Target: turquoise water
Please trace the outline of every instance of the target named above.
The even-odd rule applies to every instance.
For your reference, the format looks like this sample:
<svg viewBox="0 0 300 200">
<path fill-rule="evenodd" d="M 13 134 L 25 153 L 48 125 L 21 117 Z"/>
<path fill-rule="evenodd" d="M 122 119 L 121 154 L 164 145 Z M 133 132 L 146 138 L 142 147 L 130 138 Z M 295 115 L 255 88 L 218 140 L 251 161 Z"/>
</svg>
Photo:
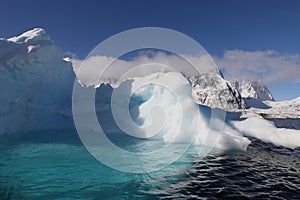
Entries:
<svg viewBox="0 0 300 200">
<path fill-rule="evenodd" d="M 0 164 L 0 192 L 2 199 L 107 199 L 116 199 L 145 197 L 153 196 L 140 191 L 151 191 L 153 187 L 157 187 L 161 184 L 171 181 L 174 177 L 184 175 L 179 171 L 185 168 L 193 160 L 186 156 L 186 161 L 181 160 L 166 168 L 158 172 L 147 174 L 134 174 L 121 172 L 107 167 L 90 155 L 74 132 L 55 132 L 37 133 L 39 132 L 17 138 L 18 142 L 15 142 L 15 138 L 11 141 L 5 138 L 0 146 L 1 155 Z M 125 148 L 136 151 L 140 148 L 147 148 L 147 146 L 141 144 L 146 142 L 141 140 L 140 144 L 136 142 Z M 158 141 L 148 145 L 149 148 L 153 148 L 153 144 L 159 146 L 163 143 Z M 169 181 L 168 176 L 173 176 Z M 166 179 L 166 181 L 161 182 L 162 179 Z"/>
<path fill-rule="evenodd" d="M 213 153 L 205 157 L 199 157 L 196 149 L 192 148 L 182 156 L 180 160 L 157 172 L 144 174 L 134 174 L 120 172 L 105 166 L 91 156 L 81 143 L 75 132 L 50 132 L 44 133 L 34 133 L 9 140 L 1 138 L 0 153 L 0 193 L 1 199 L 141 199 L 206 198 L 212 199 L 241 197 L 248 198 L 270 198 L 299 199 L 300 179 L 300 149 L 292 150 L 271 145 L 252 139 L 252 143 L 247 152 L 241 152 Z M 147 145 L 140 145 L 148 141 L 141 141 L 130 144 L 127 149 L 147 148 Z M 148 145 L 149 149 L 162 144 L 158 141 Z"/>
</svg>

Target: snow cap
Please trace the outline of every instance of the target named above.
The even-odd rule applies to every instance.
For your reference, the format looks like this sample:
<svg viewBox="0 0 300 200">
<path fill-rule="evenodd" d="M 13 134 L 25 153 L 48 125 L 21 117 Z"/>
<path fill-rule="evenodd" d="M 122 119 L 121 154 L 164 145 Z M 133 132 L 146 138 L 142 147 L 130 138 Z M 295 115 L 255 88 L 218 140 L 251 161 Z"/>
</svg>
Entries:
<svg viewBox="0 0 300 200">
<path fill-rule="evenodd" d="M 26 43 L 30 42 L 37 41 L 45 40 L 50 41 L 50 36 L 47 35 L 44 29 L 40 28 L 35 28 L 33 29 L 28 31 L 18 36 L 13 37 L 8 39 L 8 41 L 19 43 Z"/>
</svg>

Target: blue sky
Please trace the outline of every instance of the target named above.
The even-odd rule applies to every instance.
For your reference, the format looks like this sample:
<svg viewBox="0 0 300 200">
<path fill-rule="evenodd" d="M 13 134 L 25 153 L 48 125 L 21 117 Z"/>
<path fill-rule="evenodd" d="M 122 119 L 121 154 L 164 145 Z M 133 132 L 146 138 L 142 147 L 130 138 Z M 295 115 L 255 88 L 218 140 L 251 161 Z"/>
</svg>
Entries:
<svg viewBox="0 0 300 200">
<path fill-rule="evenodd" d="M 43 27 L 54 41 L 62 48 L 63 52 L 73 52 L 80 58 L 84 58 L 90 50 L 100 42 L 117 33 L 133 28 L 151 26 L 170 28 L 184 33 L 198 41 L 210 54 L 222 58 L 227 50 L 240 50 L 246 52 L 264 52 L 268 50 L 276 51 L 284 59 L 300 54 L 300 1 L 235 1 L 231 0 L 225 1 L 217 0 L 207 1 L 119 1 L 60 1 L 56 0 L 48 1 L 29 1 L 3 0 L 0 6 L 0 36 L 5 38 L 19 34 L 34 27 Z M 287 74 L 282 81 L 273 81 L 269 86 L 276 99 L 280 100 L 293 98 L 300 95 L 300 86 L 299 81 L 289 80 Z M 292 64 L 299 62 L 293 58 Z M 287 71 L 293 68 L 286 68 Z"/>
</svg>

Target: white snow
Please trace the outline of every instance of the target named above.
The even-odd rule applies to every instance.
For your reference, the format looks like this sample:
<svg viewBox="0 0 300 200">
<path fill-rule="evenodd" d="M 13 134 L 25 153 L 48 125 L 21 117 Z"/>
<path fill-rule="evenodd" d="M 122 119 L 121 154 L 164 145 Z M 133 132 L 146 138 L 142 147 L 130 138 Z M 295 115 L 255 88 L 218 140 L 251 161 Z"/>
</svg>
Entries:
<svg viewBox="0 0 300 200">
<path fill-rule="evenodd" d="M 72 62 L 72 59 L 68 57 L 64 57 L 63 60 L 67 62 Z"/>
<path fill-rule="evenodd" d="M 211 116 L 203 111 L 199 110 L 199 106 L 193 100 L 191 93 L 192 88 L 190 84 L 180 73 L 174 72 L 157 73 L 144 77 L 130 79 L 122 82 L 120 86 L 116 88 L 112 104 L 115 115 L 115 119 L 120 128 L 127 133 L 136 137 L 145 138 L 151 138 L 162 139 L 166 142 L 189 143 L 208 146 L 219 149 L 226 150 L 234 149 L 245 150 L 250 143 L 248 139 L 242 136 L 239 132 L 234 130 L 227 125 L 222 123 L 222 119 L 214 118 L 214 126 L 210 126 L 209 122 Z M 145 101 L 137 108 L 133 110 L 132 116 L 136 116 L 133 122 L 128 112 L 128 101 L 125 100 L 133 94 Z M 220 134 L 218 132 L 224 125 L 225 131 Z"/>
<path fill-rule="evenodd" d="M 232 81 L 232 85 L 238 90 L 243 98 L 254 98 L 258 99 L 262 101 L 269 100 L 274 100 L 273 96 L 272 95 L 268 89 L 263 83 L 255 81 L 250 81 L 245 80 L 241 81 Z"/>
<path fill-rule="evenodd" d="M 196 76 L 190 78 L 190 81 L 193 87 L 192 94 L 195 102 L 202 105 L 206 105 L 212 108 L 218 108 L 223 109 L 229 111 L 233 111 L 245 108 L 245 105 L 238 91 L 233 87 L 229 81 L 224 80 L 218 69 L 216 69 L 209 72 Z"/>
<path fill-rule="evenodd" d="M 27 47 L 28 52 L 27 50 L 28 54 L 29 53 L 36 49 L 38 49 L 39 46 L 37 45 L 38 46 L 30 45 Z"/>
<path fill-rule="evenodd" d="M 251 108 L 244 111 L 243 112 L 241 117 L 246 118 L 253 113 L 255 113 L 264 117 L 265 118 L 294 118 L 292 119 L 300 118 L 300 97 L 297 98 L 292 100 L 278 101 L 262 101 L 256 100 L 263 106 L 259 106 L 251 104 Z"/>
<path fill-rule="evenodd" d="M 299 107 L 300 103 L 300 97 L 298 97 L 296 98 L 291 100 L 279 101 L 264 101 L 265 104 L 271 107 L 291 107 L 296 106 L 297 108 L 297 104 Z"/>
<path fill-rule="evenodd" d="M 147 138 L 151 137 L 158 138 L 162 138 L 166 142 L 188 142 L 193 141 L 193 144 L 199 144 L 225 150 L 234 149 L 246 150 L 250 142 L 246 137 L 242 137 L 242 135 L 258 138 L 263 141 L 290 148 L 300 147 L 300 131 L 291 129 L 276 128 L 274 124 L 255 114 L 249 114 L 247 119 L 240 121 L 232 121 L 223 123 L 222 119 L 216 118 L 215 126 L 209 126 L 208 121 L 210 121 L 210 115 L 198 108 L 193 99 L 190 92 L 192 88 L 187 80 L 181 74 L 172 72 L 166 73 L 157 73 L 141 78 L 133 78 L 122 83 L 116 90 L 120 90 L 117 96 L 117 103 L 112 105 L 119 108 L 115 112 L 116 120 L 119 126 L 126 132 L 132 134 L 136 137 Z M 134 123 L 126 111 L 128 102 L 124 101 L 126 92 L 130 96 L 133 94 L 145 100 L 131 116 L 136 116 Z M 120 113 L 120 107 L 126 108 Z M 221 128 L 222 134 L 217 133 Z M 157 109 L 158 105 L 162 110 Z M 120 114 L 126 113 L 126 115 Z"/>
<path fill-rule="evenodd" d="M 231 122 L 232 124 L 235 128 L 243 133 L 243 135 L 257 138 L 265 142 L 273 143 L 274 144 L 280 146 L 288 147 L 293 149 L 297 147 L 300 147 L 300 132 L 299 130 L 280 128 L 276 128 L 273 122 L 264 119 L 260 116 L 253 114 L 252 116 L 248 116 L 248 118 L 242 121 L 233 121 Z"/>
<path fill-rule="evenodd" d="M 0 40 L 0 80 L 1 78 L 0 89 L 1 93 L 0 98 L 0 134 L 19 132 L 25 132 L 35 130 L 44 130 L 65 128 L 70 127 L 72 121 L 71 108 L 71 93 L 74 79 L 74 75 L 71 63 L 63 61 L 60 50 L 49 38 L 43 29 L 34 29 L 19 36 L 5 40 Z"/>
<path fill-rule="evenodd" d="M 35 28 L 32 30 L 30 30 L 18 36 L 17 36 L 7 39 L 7 41 L 9 41 L 17 43 L 27 43 L 34 42 L 42 40 L 50 40 L 50 38 L 46 33 L 44 29 L 40 28 Z"/>
</svg>

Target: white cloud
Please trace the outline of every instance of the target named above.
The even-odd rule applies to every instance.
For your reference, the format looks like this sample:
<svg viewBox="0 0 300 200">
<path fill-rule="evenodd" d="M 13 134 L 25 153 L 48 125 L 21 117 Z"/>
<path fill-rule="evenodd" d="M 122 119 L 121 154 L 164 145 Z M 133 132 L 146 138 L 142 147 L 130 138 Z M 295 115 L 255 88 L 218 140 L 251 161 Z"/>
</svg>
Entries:
<svg viewBox="0 0 300 200">
<path fill-rule="evenodd" d="M 231 50 L 227 50 L 222 57 L 214 57 L 214 60 L 224 73 L 226 79 L 235 79 L 240 80 L 244 79 L 251 80 L 259 80 L 267 84 L 271 84 L 285 82 L 300 82 L 300 57 L 298 54 L 292 55 L 281 54 L 275 50 L 255 51 Z"/>
<path fill-rule="evenodd" d="M 143 76 L 160 71 L 178 71 L 182 73 L 186 76 L 195 76 L 197 72 L 187 61 L 176 55 L 168 55 L 162 52 L 151 53 L 151 57 L 147 56 L 148 52 L 142 52 L 134 59 L 129 61 L 105 56 L 95 56 L 83 61 L 74 59 L 72 61 L 76 75 L 82 84 L 98 86 L 101 83 L 109 83 L 113 85 L 118 85 L 120 79 L 129 78 L 137 76 Z M 283 82 L 300 82 L 300 55 L 285 55 L 273 50 L 257 51 L 227 50 L 222 57 L 212 57 L 224 74 L 226 80 L 259 80 L 268 85 Z M 183 56 L 202 73 L 214 68 L 215 64 L 214 63 L 209 55 L 203 55 L 199 57 Z M 102 77 L 99 75 L 103 73 Z M 80 73 L 78 73 L 80 67 Z"/>
<path fill-rule="evenodd" d="M 154 54 L 149 57 L 147 55 L 141 54 L 136 58 L 132 60 L 128 61 L 105 56 L 94 56 L 87 59 L 83 61 L 81 60 L 72 60 L 75 72 L 79 81 L 85 85 L 91 86 L 92 85 L 97 86 L 101 83 L 108 83 L 114 86 L 118 85 L 120 80 L 129 79 L 133 77 L 144 76 L 157 72 L 161 72 L 176 71 L 180 72 L 188 77 L 197 75 L 199 72 L 203 73 L 215 68 L 215 64 L 209 55 L 205 55 L 198 57 L 184 56 L 184 58 L 176 55 L 168 55 L 164 53 L 159 52 Z M 103 75 L 100 77 L 101 73 Z"/>
</svg>

